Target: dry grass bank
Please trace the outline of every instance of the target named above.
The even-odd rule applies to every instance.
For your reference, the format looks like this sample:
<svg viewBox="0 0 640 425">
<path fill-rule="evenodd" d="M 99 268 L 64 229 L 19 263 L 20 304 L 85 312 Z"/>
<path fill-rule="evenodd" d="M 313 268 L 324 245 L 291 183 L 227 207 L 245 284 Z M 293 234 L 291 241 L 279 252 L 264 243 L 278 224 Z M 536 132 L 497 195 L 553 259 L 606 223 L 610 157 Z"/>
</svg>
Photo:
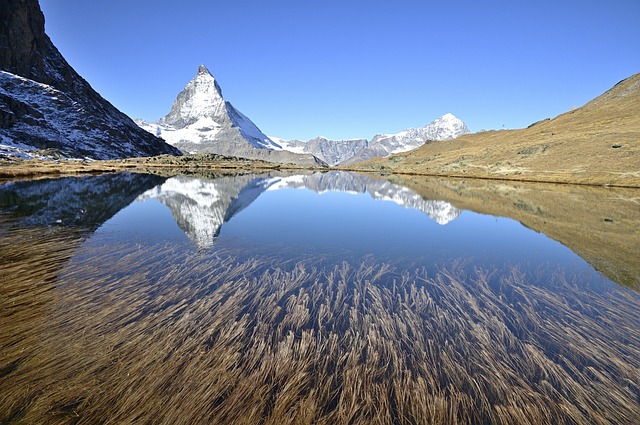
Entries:
<svg viewBox="0 0 640 425">
<path fill-rule="evenodd" d="M 188 173 L 233 172 L 237 173 L 250 172 L 263 172 L 273 170 L 322 170 L 327 168 L 319 166 L 315 168 L 291 164 L 284 164 L 268 162 L 259 160 L 250 160 L 213 154 L 199 154 L 176 157 L 168 155 L 144 158 L 131 158 L 119 160 L 98 161 L 58 160 L 29 160 L 13 158 L 0 158 L 0 179 L 18 179 L 87 174 L 98 174 L 111 172 L 126 171 L 165 175 L 167 176 Z"/>
<path fill-rule="evenodd" d="M 545 273 L 524 275 L 515 270 L 508 272 L 468 270 L 459 265 L 430 276 L 420 266 L 399 270 L 367 260 L 354 264 L 329 262 L 316 258 L 293 262 L 266 255 L 242 262 L 233 250 L 213 253 L 186 253 L 169 246 L 148 246 L 126 243 L 86 244 L 74 254 L 86 259 L 83 264 L 70 257 L 81 240 L 63 230 L 47 234 L 35 229 L 24 232 L 2 231 L 0 286 L 0 423 L 75 423 L 394 424 L 403 423 L 448 424 L 496 423 L 549 424 L 566 423 L 633 424 L 640 415 L 640 337 L 637 331 L 640 297 L 624 290 L 588 288 L 570 276 Z"/>
<path fill-rule="evenodd" d="M 636 74 L 620 83 L 610 90 L 582 107 L 568 112 L 550 120 L 544 120 L 525 129 L 474 133 L 452 140 L 427 143 L 416 150 L 352 165 L 349 169 L 364 171 L 385 171 L 397 173 L 486 178 L 547 182 L 553 182 L 640 187 L 640 74 Z"/>
</svg>

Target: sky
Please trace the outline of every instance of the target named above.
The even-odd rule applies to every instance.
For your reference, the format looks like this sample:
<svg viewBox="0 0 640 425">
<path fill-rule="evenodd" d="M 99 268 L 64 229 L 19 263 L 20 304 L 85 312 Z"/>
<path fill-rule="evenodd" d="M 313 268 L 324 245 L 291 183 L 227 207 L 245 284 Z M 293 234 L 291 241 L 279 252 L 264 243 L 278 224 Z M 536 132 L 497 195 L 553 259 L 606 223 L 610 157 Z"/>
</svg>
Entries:
<svg viewBox="0 0 640 425">
<path fill-rule="evenodd" d="M 306 140 L 322 135 L 334 139 L 368 138 L 380 133 L 395 133 L 407 128 L 423 126 L 445 113 L 453 113 L 473 130 L 519 128 L 585 104 L 624 79 L 640 71 L 640 0 L 556 0 L 552 1 L 428 0 L 320 0 L 230 0 L 132 1 L 40 0 L 46 23 L 44 29 L 69 63 L 104 97 L 130 117 L 156 120 L 168 113 L 178 93 L 195 75 L 199 64 L 205 64 L 221 86 L 224 97 L 269 136 Z"/>
</svg>

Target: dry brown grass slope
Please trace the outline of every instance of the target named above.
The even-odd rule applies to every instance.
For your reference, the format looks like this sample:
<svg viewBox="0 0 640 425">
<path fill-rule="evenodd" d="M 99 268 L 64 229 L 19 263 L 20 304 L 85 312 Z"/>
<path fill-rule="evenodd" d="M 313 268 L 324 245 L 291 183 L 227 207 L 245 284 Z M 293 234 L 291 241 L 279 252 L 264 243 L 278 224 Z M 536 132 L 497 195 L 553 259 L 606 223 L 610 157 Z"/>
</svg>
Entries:
<svg viewBox="0 0 640 425">
<path fill-rule="evenodd" d="M 415 150 L 354 165 L 348 168 L 364 171 L 387 171 L 398 173 L 457 176 L 587 184 L 606 184 L 635 187 L 640 187 L 640 73 L 622 81 L 605 93 L 583 106 L 558 116 L 534 124 L 525 129 L 483 132 L 466 135 L 453 140 L 428 143 Z"/>
</svg>

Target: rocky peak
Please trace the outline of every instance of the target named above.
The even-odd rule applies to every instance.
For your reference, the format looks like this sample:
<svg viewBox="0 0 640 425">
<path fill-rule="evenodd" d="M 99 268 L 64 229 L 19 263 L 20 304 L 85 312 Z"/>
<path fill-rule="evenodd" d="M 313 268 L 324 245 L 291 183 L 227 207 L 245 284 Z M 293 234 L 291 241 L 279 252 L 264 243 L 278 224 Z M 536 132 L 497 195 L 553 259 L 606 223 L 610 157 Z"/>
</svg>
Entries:
<svg viewBox="0 0 640 425">
<path fill-rule="evenodd" d="M 464 122 L 451 113 L 448 113 L 436 119 L 427 125 L 422 127 L 435 134 L 438 140 L 458 137 L 459 136 L 470 132 L 468 128 Z"/>
<path fill-rule="evenodd" d="M 209 71 L 204 65 L 200 65 L 195 76 L 178 95 L 172 106 L 171 110 L 168 115 L 161 119 L 161 122 L 171 125 L 177 128 L 183 128 L 195 123 L 204 118 L 209 118 L 221 125 L 220 118 L 227 115 L 225 101 L 220 87 L 215 79 Z"/>
<path fill-rule="evenodd" d="M 201 64 L 198 69 L 197 74 L 198 75 L 207 75 L 212 76 L 212 75 L 205 65 L 203 64 Z"/>
</svg>

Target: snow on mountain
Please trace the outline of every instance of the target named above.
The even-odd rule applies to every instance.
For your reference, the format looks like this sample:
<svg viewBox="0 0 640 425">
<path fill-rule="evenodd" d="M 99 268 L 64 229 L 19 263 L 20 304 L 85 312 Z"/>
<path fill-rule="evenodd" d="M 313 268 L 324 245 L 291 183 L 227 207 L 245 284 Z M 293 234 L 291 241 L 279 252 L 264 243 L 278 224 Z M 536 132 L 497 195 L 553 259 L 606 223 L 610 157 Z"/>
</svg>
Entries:
<svg viewBox="0 0 640 425">
<path fill-rule="evenodd" d="M 281 146 L 267 136 L 247 117 L 239 111 L 229 102 L 224 99 L 220 86 L 205 66 L 201 64 L 196 75 L 178 95 L 168 115 L 155 122 L 148 122 L 140 119 L 135 121 L 139 126 L 151 133 L 162 138 L 185 153 L 213 153 L 283 163 L 293 163 L 313 166 L 327 165 L 312 155 L 295 153 L 283 150 Z"/>
<path fill-rule="evenodd" d="M 381 134 L 374 136 L 368 146 L 357 153 L 353 157 L 341 163 L 344 165 L 350 164 L 367 160 L 376 157 L 384 157 L 397 153 L 404 152 L 415 149 L 422 145 L 431 141 L 440 141 L 455 138 L 470 132 L 467 126 L 459 119 L 449 112 L 441 117 L 422 127 L 406 129 L 396 134 Z"/>
<path fill-rule="evenodd" d="M 451 139 L 470 132 L 466 125 L 451 113 L 447 113 L 441 117 L 422 127 L 418 128 L 411 128 L 398 133 L 389 135 L 385 134 L 374 136 L 370 145 L 375 146 L 379 145 L 384 146 L 389 153 L 392 154 L 403 152 L 414 149 L 422 145 L 426 142 L 430 141 Z"/>
<path fill-rule="evenodd" d="M 24 151 L 43 150 L 55 151 L 66 157 L 103 159 L 170 154 L 179 155 L 178 150 L 139 128 L 133 121 L 103 98 L 69 65 L 44 32 L 44 17 L 37 0 L 5 0 L 0 5 L 0 39 L 3 43 L 0 52 L 0 141 L 3 145 Z"/>
<path fill-rule="evenodd" d="M 168 115 L 155 122 L 136 121 L 141 127 L 154 134 L 165 139 L 169 143 L 188 153 L 208 152 L 228 154 L 230 152 L 221 152 L 219 148 L 224 150 L 223 143 L 228 142 L 232 144 L 247 144 L 251 147 L 256 148 L 278 150 L 282 148 L 266 136 L 251 120 L 241 113 L 229 102 L 224 100 L 220 86 L 210 72 L 204 65 L 200 65 L 196 75 L 178 95 Z"/>
<path fill-rule="evenodd" d="M 10 125 L 0 127 L 0 139 L 4 145 L 20 150 L 20 156 L 38 156 L 27 152 L 44 149 L 54 149 L 66 157 L 104 159 L 152 155 L 163 153 L 179 153 L 158 139 L 144 140 L 133 135 L 140 130 L 128 118 L 124 119 L 116 114 L 106 114 L 99 116 L 76 97 L 46 84 L 38 82 L 0 70 L 0 114 L 7 114 Z M 114 136 L 119 130 L 123 133 Z"/>
<path fill-rule="evenodd" d="M 299 140 L 287 140 L 279 138 L 273 136 L 269 136 L 271 140 L 272 140 L 280 146 L 281 146 L 283 150 L 289 151 L 295 153 L 301 154 L 303 153 L 307 153 L 306 144 L 307 142 Z"/>
<path fill-rule="evenodd" d="M 221 89 L 217 82 L 208 70 L 204 65 L 200 65 L 195 76 L 177 96 L 168 115 L 161 119 L 160 122 L 179 128 L 183 128 L 193 124 L 204 118 L 209 118 L 215 122 L 217 118 L 226 119 L 227 105 L 223 97 Z"/>
<path fill-rule="evenodd" d="M 412 150 L 430 141 L 451 139 L 470 132 L 466 125 L 451 113 L 447 113 L 441 117 L 422 127 L 406 129 L 396 134 L 377 134 L 370 142 L 365 139 L 339 140 L 333 140 L 322 137 L 312 139 L 307 142 L 296 140 L 287 140 L 271 137 L 285 150 L 298 153 L 310 153 L 321 159 L 330 165 L 346 165 L 377 157 L 382 157 L 401 152 Z"/>
<path fill-rule="evenodd" d="M 271 140 L 265 135 L 259 129 L 252 121 L 229 103 L 227 103 L 228 107 L 228 113 L 232 120 L 238 127 L 241 133 L 254 147 L 276 150 L 283 149 L 279 145 Z"/>
</svg>

